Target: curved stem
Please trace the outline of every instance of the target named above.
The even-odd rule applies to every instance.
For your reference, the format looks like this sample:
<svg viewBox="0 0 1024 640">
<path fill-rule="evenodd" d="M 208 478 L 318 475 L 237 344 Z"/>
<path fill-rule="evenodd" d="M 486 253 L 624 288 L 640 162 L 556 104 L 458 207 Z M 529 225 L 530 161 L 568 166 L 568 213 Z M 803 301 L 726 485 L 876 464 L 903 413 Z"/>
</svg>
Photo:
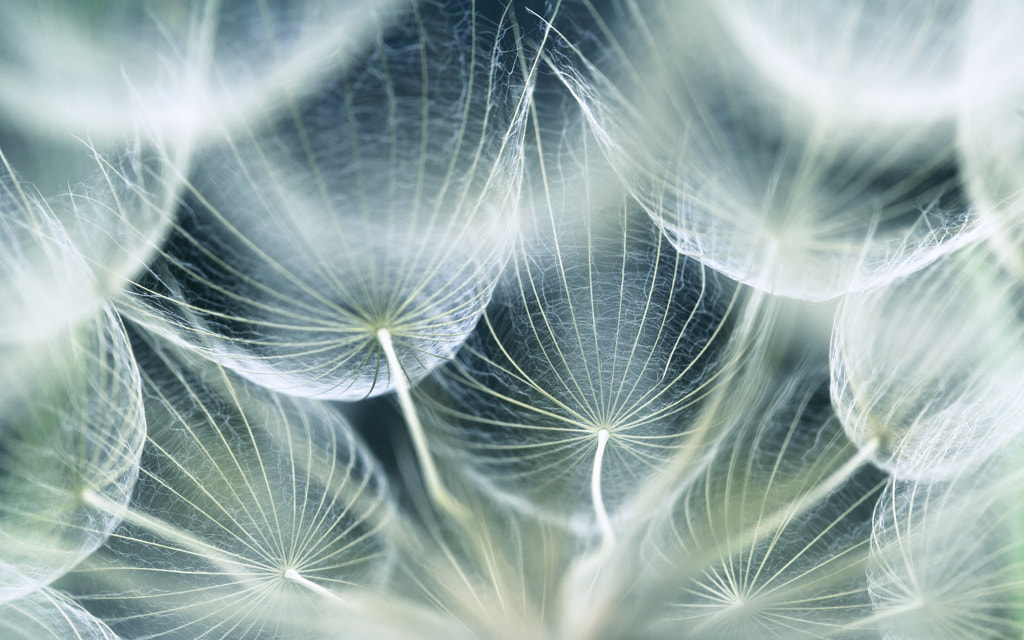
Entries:
<svg viewBox="0 0 1024 640">
<path fill-rule="evenodd" d="M 469 515 L 465 507 L 449 494 L 442 481 L 427 443 L 426 436 L 411 397 L 409 382 L 396 354 L 390 332 L 383 328 L 377 331 L 377 338 L 387 358 L 390 373 L 395 382 L 395 389 L 403 415 L 407 424 L 416 455 L 421 467 L 427 491 L 436 504 L 461 523 L 469 522 Z"/>
<path fill-rule="evenodd" d="M 606 429 L 600 429 L 598 433 L 598 445 L 595 455 L 591 481 L 591 493 L 596 519 L 602 535 L 602 551 L 609 551 L 615 546 L 615 533 L 603 501 L 601 481 L 601 473 L 605 449 L 611 433 Z"/>
<path fill-rule="evenodd" d="M 306 578 L 300 574 L 293 568 L 288 568 L 282 575 L 283 578 L 322 596 L 343 605 L 347 604 L 346 601 L 337 594 L 330 590 Z"/>
</svg>

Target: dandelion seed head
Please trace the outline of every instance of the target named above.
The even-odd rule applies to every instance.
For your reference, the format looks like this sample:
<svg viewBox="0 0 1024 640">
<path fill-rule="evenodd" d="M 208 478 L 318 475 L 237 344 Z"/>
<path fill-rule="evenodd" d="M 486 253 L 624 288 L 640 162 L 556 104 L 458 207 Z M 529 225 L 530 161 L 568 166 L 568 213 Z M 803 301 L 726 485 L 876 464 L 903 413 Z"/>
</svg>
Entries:
<svg viewBox="0 0 1024 640">
<path fill-rule="evenodd" d="M 17 639 L 521 640 L 832 638 L 847 640 L 1011 640 L 1024 634 L 1024 501 L 1020 500 L 1024 372 L 1024 112 L 1019 50 L 1024 12 L 1017 0 L 684 0 L 257 0 L 38 0 L 6 6 L 0 30 L 0 564 L 0 636 Z"/>
</svg>

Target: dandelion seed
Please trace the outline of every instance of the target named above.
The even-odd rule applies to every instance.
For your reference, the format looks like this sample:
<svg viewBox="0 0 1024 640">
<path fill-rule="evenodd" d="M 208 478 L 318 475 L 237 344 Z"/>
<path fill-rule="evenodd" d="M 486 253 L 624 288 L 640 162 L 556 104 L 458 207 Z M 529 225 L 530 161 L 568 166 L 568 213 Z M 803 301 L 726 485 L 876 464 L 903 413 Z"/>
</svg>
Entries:
<svg viewBox="0 0 1024 640">
<path fill-rule="evenodd" d="M 383 15 L 389 1 L 336 2 L 263 0 L 255 5 L 233 0 L 199 0 L 171 3 L 141 3 L 128 0 L 109 0 L 85 5 L 64 0 L 36 0 L 7 7 L 1 33 L 0 72 L 6 79 L 0 91 L 0 108 L 22 126 L 50 135 L 72 133 L 110 140 L 141 129 L 154 138 L 178 142 L 197 138 L 221 127 L 240 125 L 266 112 L 283 107 L 287 96 L 301 94 L 316 86 L 330 70 L 344 64 Z"/>
<path fill-rule="evenodd" d="M 378 31 L 373 51 L 313 100 L 293 101 L 290 115 L 272 126 L 251 130 L 201 155 L 188 189 L 186 208 L 168 244 L 134 288 L 125 306 L 138 321 L 274 390 L 297 395 L 346 400 L 361 399 L 393 390 L 403 375 L 413 384 L 452 355 L 477 321 L 505 259 L 508 237 L 515 225 L 509 210 L 517 183 L 517 135 L 512 128 L 518 88 L 497 84 L 500 33 L 473 20 L 458 24 L 440 7 L 423 7 L 400 27 Z M 389 333 L 402 371 L 392 371 L 377 336 L 382 329 Z"/>
<path fill-rule="evenodd" d="M 915 129 L 930 121 L 953 117 L 963 100 L 973 97 L 965 94 L 965 67 L 973 3 L 950 0 L 899 2 L 884 0 L 856 3 L 827 0 L 809 5 L 789 0 L 728 0 L 715 4 L 714 10 L 722 17 L 724 27 L 759 73 L 788 95 L 810 106 L 812 111 L 828 113 L 844 127 L 856 121 L 873 127 Z"/>
<path fill-rule="evenodd" d="M 0 172 L 0 291 L 4 302 L 0 309 L 0 343 L 17 343 L 46 337 L 96 312 L 103 303 L 88 263 L 64 226 L 38 192 L 20 180 L 8 163 L 6 155 L 0 152 L 3 168 Z"/>
<path fill-rule="evenodd" d="M 0 150 L 0 287 L 5 302 L 0 313 L 0 343 L 42 339 L 95 314 L 139 271 L 168 230 L 177 195 L 176 182 L 167 180 L 172 160 L 160 154 L 136 149 L 123 151 L 118 158 L 91 152 L 100 169 L 90 178 L 68 192 L 45 200 L 34 186 L 24 181 L 10 164 L 6 155 Z"/>
<path fill-rule="evenodd" d="M 45 341 L 0 347 L 0 556 L 0 602 L 16 599 L 66 573 L 101 545 L 121 520 L 115 510 L 99 510 L 82 497 L 87 493 L 99 495 L 110 504 L 120 507 L 127 503 L 135 483 L 146 427 L 143 415 L 138 373 L 119 319 L 107 308 L 90 321 L 83 321 Z"/>
<path fill-rule="evenodd" d="M 93 639 L 570 640 L 828 638 L 847 640 L 1019 639 L 1024 632 L 1020 433 L 1023 424 L 1024 103 L 1019 48 L 1024 13 L 1017 0 L 814 0 L 553 0 L 187 1 L 33 0 L 6 4 L 0 31 L 0 534 L 0 637 Z M 352 424 L 383 454 L 403 417 L 416 455 L 378 463 Z M 392 393 L 397 401 L 334 406 Z"/>
<path fill-rule="evenodd" d="M 1015 49 L 1024 30 L 1024 13 L 1016 3 L 997 1 L 977 2 L 973 14 L 968 70 L 971 94 L 980 97 L 964 103 L 960 109 L 958 123 L 960 156 L 968 189 L 988 232 L 988 243 L 1018 279 L 1024 277 L 1024 208 L 1021 197 L 1024 180 L 1021 163 L 1024 158 L 1024 121 L 1019 114 L 1024 98 L 1020 66 L 1015 56 L 1006 54 Z"/>
<path fill-rule="evenodd" d="M 847 297 L 839 312 L 833 335 L 832 358 L 832 398 L 851 440 L 863 447 L 867 442 L 880 442 L 874 461 L 898 477 L 906 479 L 943 478 L 963 472 L 996 452 L 1024 427 L 1024 358 L 1019 347 L 1022 337 L 1020 282 L 1003 270 L 981 245 L 955 253 L 913 275 L 882 288 Z"/>
<path fill-rule="evenodd" d="M 866 631 L 871 612 L 864 572 L 866 566 L 868 513 L 882 487 L 881 474 L 864 465 L 864 459 L 847 439 L 829 407 L 823 367 L 808 367 L 806 361 L 796 372 L 782 372 L 764 386 L 762 400 L 735 415 L 742 423 L 721 441 L 703 475 L 682 488 L 667 519 L 653 529 L 653 571 L 661 571 L 665 582 L 655 581 L 652 589 L 673 594 L 656 625 L 666 630 L 685 626 L 695 638 L 829 637 L 853 638 Z"/>
<path fill-rule="evenodd" d="M 71 638 L 78 640 L 119 640 L 117 636 L 103 623 L 59 592 L 44 588 L 15 601 L 0 605 L 0 631 L 7 640 L 65 640 Z"/>
<path fill-rule="evenodd" d="M 956 176 L 954 128 L 949 118 L 925 127 L 888 129 L 864 122 L 850 122 L 816 104 L 800 104 L 784 95 L 754 68 L 721 23 L 721 17 L 700 2 L 682 6 L 672 2 L 634 8 L 630 16 L 636 36 L 612 41 L 613 60 L 586 61 L 575 50 L 558 69 L 595 127 L 608 156 L 632 194 L 659 225 L 678 250 L 739 281 L 777 295 L 812 300 L 824 300 L 889 281 L 917 269 L 961 243 L 974 224 Z"/>
<path fill-rule="evenodd" d="M 1007 639 L 1020 637 L 1022 630 L 1022 584 L 1021 526 L 1024 522 L 1020 494 L 1021 475 L 1016 445 L 974 472 L 943 482 L 921 483 L 893 480 L 876 505 L 871 543 L 871 562 L 867 574 L 876 619 L 884 640 L 942 640 L 958 638 Z"/>
<path fill-rule="evenodd" d="M 458 623 L 469 636 L 513 640 L 519 638 L 574 638 L 575 631 L 561 634 L 554 631 L 551 618 L 564 608 L 560 587 L 578 552 L 578 540 L 549 524 L 527 517 L 494 501 L 458 476 L 452 475 L 450 486 L 460 502 L 471 515 L 472 526 L 451 529 L 442 522 L 428 522 L 427 530 L 416 537 L 418 544 L 407 550 L 394 584 L 401 585 L 399 593 L 426 602 Z"/>
<path fill-rule="evenodd" d="M 347 609 L 346 590 L 373 587 L 383 579 L 390 553 L 388 533 L 393 504 L 382 474 L 341 417 L 328 409 L 278 396 L 231 378 L 222 369 L 197 361 L 207 371 L 189 371 L 160 347 L 143 361 L 149 433 L 135 500 L 123 508 L 100 496 L 91 496 L 95 506 L 120 515 L 124 521 L 101 554 L 92 557 L 69 582 L 69 588 L 120 634 L 134 636 L 235 638 L 306 637 L 320 624 L 318 610 Z"/>
<path fill-rule="evenodd" d="M 628 505 L 628 496 L 687 439 L 685 418 L 720 381 L 718 367 L 735 293 L 730 284 L 675 252 L 654 226 L 620 194 L 610 203 L 573 199 L 579 182 L 606 180 L 596 159 L 580 152 L 577 182 L 564 185 L 538 177 L 532 220 L 479 330 L 437 379 L 446 396 L 439 402 L 428 389 L 421 398 L 438 415 L 448 456 L 501 499 L 584 532 L 597 525 L 607 545 L 614 539 L 612 522 Z M 552 164 L 568 156 L 550 151 L 554 157 L 542 161 Z"/>
</svg>

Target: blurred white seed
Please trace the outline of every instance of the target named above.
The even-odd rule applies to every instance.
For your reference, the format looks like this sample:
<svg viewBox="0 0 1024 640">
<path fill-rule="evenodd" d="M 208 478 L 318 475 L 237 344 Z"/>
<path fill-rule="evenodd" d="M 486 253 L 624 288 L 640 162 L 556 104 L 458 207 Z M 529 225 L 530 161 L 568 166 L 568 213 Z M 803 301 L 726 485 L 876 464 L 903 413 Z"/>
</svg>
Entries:
<svg viewBox="0 0 1024 640">
<path fill-rule="evenodd" d="M 968 472 L 969 468 L 995 453 L 1024 427 L 1024 312 L 1021 282 L 1001 267 L 982 245 L 949 255 L 917 273 L 884 287 L 846 297 L 837 315 L 832 344 L 832 400 L 850 438 L 861 447 L 870 442 L 880 443 L 872 459 L 897 477 L 908 479 L 940 478 Z"/>
<path fill-rule="evenodd" d="M 17 600 L 0 605 L 0 636 L 7 640 L 120 640 L 107 625 L 83 609 L 60 592 L 46 588 L 42 588 Z"/>
<path fill-rule="evenodd" d="M 187 161 L 187 156 L 173 160 L 155 152 L 132 148 L 109 154 L 91 153 L 96 166 L 90 178 L 46 199 L 33 185 L 25 181 L 10 163 L 6 154 L 0 150 L 0 295 L 4 301 L 0 313 L 0 343 L 42 339 L 96 313 L 144 266 L 169 230 L 180 184 L 174 177 Z"/>
<path fill-rule="evenodd" d="M 32 186 L 21 181 L 8 164 L 6 156 L 0 153 L 4 166 L 0 171 L 0 294 L 0 343 L 9 344 L 44 338 L 94 313 L 104 303 L 90 265 L 50 207 Z"/>
<path fill-rule="evenodd" d="M 976 98 L 961 104 L 959 124 L 959 145 L 964 176 L 970 195 L 987 229 L 990 245 L 1019 279 L 1024 278 L 1024 137 L 1024 71 L 1015 54 L 1024 35 L 1024 6 L 1017 2 L 1002 0 L 981 0 L 975 3 L 967 68 L 971 83 L 970 90 Z"/>
<path fill-rule="evenodd" d="M 146 431 L 138 372 L 120 321 L 109 308 L 103 308 L 90 320 L 81 321 L 76 327 L 63 330 L 47 340 L 0 346 L 0 540 L 0 602 L 14 599 L 66 573 L 100 546 L 121 520 L 115 509 L 98 509 L 85 497 L 96 494 L 112 505 L 123 508 L 132 493 Z"/>
<path fill-rule="evenodd" d="M 883 640 L 1009 640 L 1021 637 L 1024 588 L 1024 540 L 1022 534 L 1024 507 L 1020 490 L 1022 479 L 1018 444 L 974 472 L 961 474 L 948 481 L 931 483 L 894 480 L 889 484 L 875 508 L 868 579 L 875 620 Z"/>
<path fill-rule="evenodd" d="M 88 135 L 97 141 L 113 139 L 140 130 L 154 138 L 172 141 L 193 140 L 221 127 L 240 125 L 257 114 L 286 106 L 286 97 L 307 92 L 360 49 L 392 1 L 263 0 L 253 3 L 231 0 L 190 0 L 183 2 L 137 2 L 133 0 L 107 0 L 85 3 L 63 0 L 34 0 L 7 5 L 0 31 L 0 73 L 6 80 L 0 88 L 0 108 L 21 127 L 52 135 Z"/>
<path fill-rule="evenodd" d="M 974 224 L 956 177 L 954 117 L 914 119 L 913 126 L 883 126 L 859 108 L 860 120 L 839 109 L 850 107 L 843 99 L 799 101 L 791 97 L 757 66 L 772 52 L 745 51 L 738 26 L 727 21 L 741 10 L 712 3 L 666 2 L 631 4 L 631 36 L 612 40 L 610 60 L 588 61 L 576 52 L 557 67 L 594 125 L 607 154 L 629 188 L 678 249 L 735 279 L 773 294 L 817 301 L 879 284 L 916 270 L 959 243 Z M 850 44 L 834 38 L 815 60 L 840 65 Z"/>
<path fill-rule="evenodd" d="M 974 0 L 871 0 L 864 2 L 828 0 L 806 3 L 795 0 L 726 0 L 714 3 L 726 29 L 758 72 L 786 95 L 833 120 L 836 125 L 915 129 L 926 123 L 954 117 L 962 102 L 973 97 L 969 93 L 965 68 Z"/>
</svg>

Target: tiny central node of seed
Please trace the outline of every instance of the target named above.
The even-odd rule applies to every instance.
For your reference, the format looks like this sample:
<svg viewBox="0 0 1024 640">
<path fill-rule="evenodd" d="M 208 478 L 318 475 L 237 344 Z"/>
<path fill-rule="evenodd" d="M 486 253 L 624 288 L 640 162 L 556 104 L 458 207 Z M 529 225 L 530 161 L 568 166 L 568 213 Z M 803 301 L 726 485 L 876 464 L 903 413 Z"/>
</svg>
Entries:
<svg viewBox="0 0 1024 640">
<path fill-rule="evenodd" d="M 311 592 L 315 593 L 339 603 L 344 604 L 344 600 L 339 595 L 328 589 L 304 577 L 297 571 L 293 568 L 287 568 L 281 575 L 282 579 L 305 588 Z"/>
<path fill-rule="evenodd" d="M 88 487 L 84 487 L 80 492 L 79 497 L 86 503 L 92 505 L 97 501 L 97 495 L 92 488 Z"/>
<path fill-rule="evenodd" d="M 736 595 L 727 606 L 725 610 L 728 611 L 733 611 L 740 610 L 746 607 L 747 602 L 742 596 Z"/>
<path fill-rule="evenodd" d="M 883 425 L 871 424 L 867 430 L 868 439 L 864 446 L 869 446 L 886 455 L 891 454 L 891 441 L 894 435 L 890 429 Z"/>
</svg>

